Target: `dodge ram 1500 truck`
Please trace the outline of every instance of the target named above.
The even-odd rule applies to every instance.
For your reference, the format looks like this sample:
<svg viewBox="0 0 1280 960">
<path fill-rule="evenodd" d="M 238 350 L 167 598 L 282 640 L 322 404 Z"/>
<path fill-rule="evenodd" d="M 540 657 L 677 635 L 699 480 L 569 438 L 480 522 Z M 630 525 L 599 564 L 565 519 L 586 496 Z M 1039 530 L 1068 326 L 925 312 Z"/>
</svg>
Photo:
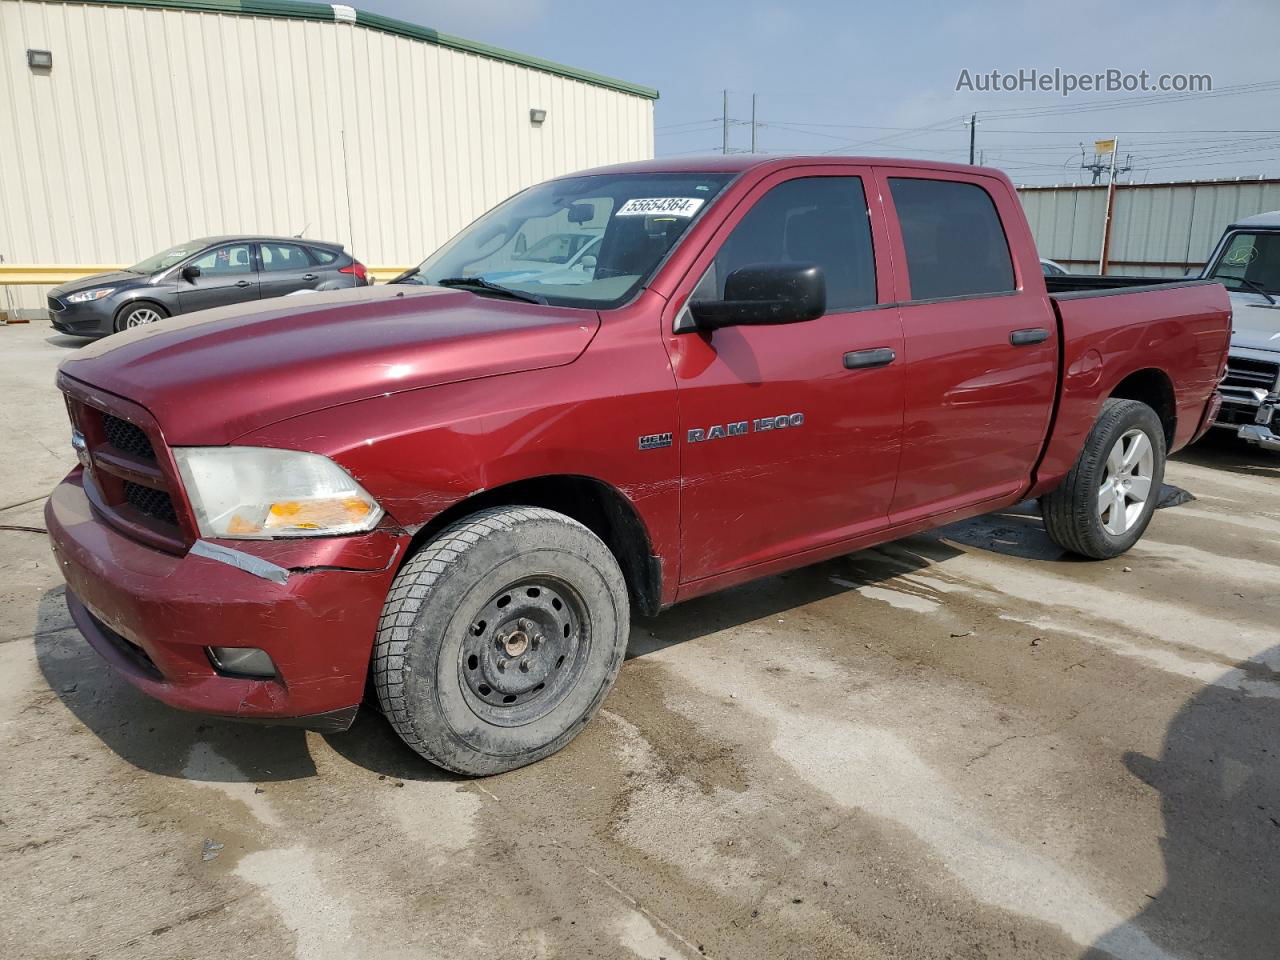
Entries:
<svg viewBox="0 0 1280 960">
<path fill-rule="evenodd" d="M 691 597 L 1038 497 L 1049 537 L 1074 554 L 1109 559 L 1133 546 L 1153 516 L 1167 455 L 1196 438 L 1214 418 L 1228 342 L 1229 304 L 1222 284 L 1198 280 L 1115 287 L 1100 278 L 1046 278 L 1012 184 L 996 170 L 902 160 L 732 157 L 613 166 L 538 184 L 503 202 L 394 284 L 201 312 L 125 333 L 79 351 L 59 369 L 80 465 L 51 494 L 45 515 L 73 617 L 87 641 L 137 688 L 179 709 L 342 730 L 370 691 L 404 741 L 437 765 L 474 775 L 510 770 L 562 749 L 595 712 L 620 671 L 633 609 L 649 616 Z M 546 236 L 598 236 L 591 256 L 573 269 L 520 257 Z"/>
</svg>

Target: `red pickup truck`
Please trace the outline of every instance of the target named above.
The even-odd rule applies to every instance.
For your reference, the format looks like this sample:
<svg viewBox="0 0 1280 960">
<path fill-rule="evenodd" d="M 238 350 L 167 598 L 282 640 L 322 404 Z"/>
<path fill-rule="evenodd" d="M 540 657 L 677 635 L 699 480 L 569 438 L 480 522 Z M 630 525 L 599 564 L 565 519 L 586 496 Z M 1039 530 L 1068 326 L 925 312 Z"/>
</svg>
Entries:
<svg viewBox="0 0 1280 960">
<path fill-rule="evenodd" d="M 58 372 L 81 464 L 52 492 L 45 514 L 73 617 L 89 643 L 138 688 L 177 708 L 335 730 L 348 727 L 368 690 L 407 744 L 433 762 L 468 775 L 505 771 L 554 753 L 578 733 L 611 688 L 625 653 L 632 610 L 648 615 L 693 596 L 1039 497 L 1048 535 L 1069 552 L 1104 559 L 1128 550 L 1150 522 L 1168 453 L 1194 440 L 1213 420 L 1230 335 L 1228 294 L 1205 280 L 1124 284 L 1101 277 L 1046 279 L 1012 184 L 996 170 L 903 160 L 731 157 L 608 167 L 535 185 L 497 206 L 414 270 L 386 285 L 207 311 L 113 337 L 77 352 Z"/>
</svg>

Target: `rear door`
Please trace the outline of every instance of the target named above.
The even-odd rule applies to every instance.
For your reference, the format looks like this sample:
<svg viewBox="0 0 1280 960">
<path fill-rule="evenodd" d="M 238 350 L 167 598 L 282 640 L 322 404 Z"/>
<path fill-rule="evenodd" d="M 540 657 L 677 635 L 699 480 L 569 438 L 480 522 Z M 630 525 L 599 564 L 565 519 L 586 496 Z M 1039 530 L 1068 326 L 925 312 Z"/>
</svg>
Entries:
<svg viewBox="0 0 1280 960">
<path fill-rule="evenodd" d="M 900 476 L 890 512 L 895 524 L 1013 493 L 1027 483 L 1043 445 L 1057 388 L 1058 335 L 1037 261 L 1033 278 L 1018 275 L 1006 230 L 1016 230 L 1017 250 L 1033 250 L 1023 214 L 1001 181 L 983 176 L 878 167 L 877 174 L 892 224 L 897 279 L 905 346 L 906 399 Z"/>
<path fill-rule="evenodd" d="M 324 279 L 324 273 L 309 254 L 307 248 L 300 244 L 263 240 L 258 245 L 262 264 L 261 281 L 261 297 L 265 299 L 284 295 L 300 290 L 313 290 L 318 288 Z"/>
<path fill-rule="evenodd" d="M 183 313 L 259 299 L 259 276 L 255 259 L 254 244 L 245 242 L 237 242 L 216 247 L 198 256 L 187 265 L 200 268 L 200 276 L 188 280 L 178 271 L 177 289 L 179 305 Z"/>
<path fill-rule="evenodd" d="M 687 583 L 823 546 L 885 525 L 897 473 L 903 400 L 900 366 L 893 361 L 902 351 L 902 335 L 892 297 L 883 217 L 866 168 L 840 166 L 781 172 L 763 180 L 735 209 L 700 256 L 670 302 L 664 323 L 677 386 L 681 445 L 681 581 Z M 672 322 L 688 299 L 720 299 L 728 273 L 743 266 L 786 262 L 818 264 L 826 277 L 828 312 L 809 322 L 772 326 L 739 326 L 674 334 Z"/>
</svg>

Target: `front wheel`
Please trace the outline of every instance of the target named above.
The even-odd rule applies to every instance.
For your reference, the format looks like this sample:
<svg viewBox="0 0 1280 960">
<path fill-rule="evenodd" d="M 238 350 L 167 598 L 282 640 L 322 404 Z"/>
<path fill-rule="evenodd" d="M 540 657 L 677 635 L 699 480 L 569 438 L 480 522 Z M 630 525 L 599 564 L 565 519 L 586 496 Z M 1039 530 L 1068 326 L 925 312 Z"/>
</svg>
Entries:
<svg viewBox="0 0 1280 960">
<path fill-rule="evenodd" d="M 118 314 L 115 323 L 116 332 L 152 324 L 168 316 L 167 312 L 155 304 L 143 302 L 127 306 Z"/>
<path fill-rule="evenodd" d="M 494 775 L 537 761 L 565 747 L 597 710 L 616 677 L 624 657 L 629 629 L 629 600 L 619 565 L 605 544 L 582 524 L 548 509 L 518 506 L 486 509 L 451 525 L 410 559 L 396 576 L 382 614 L 373 655 L 373 678 L 380 706 L 397 732 L 412 749 L 439 766 L 466 775 Z"/>
<path fill-rule="evenodd" d="M 1126 552 L 1141 538 L 1154 512 L 1163 480 L 1166 455 L 1164 429 L 1157 415 L 1149 406 L 1138 401 L 1108 398 L 1077 460 L 1061 486 L 1041 499 L 1042 514 L 1049 537 L 1062 548 L 1093 559 L 1107 559 Z"/>
</svg>

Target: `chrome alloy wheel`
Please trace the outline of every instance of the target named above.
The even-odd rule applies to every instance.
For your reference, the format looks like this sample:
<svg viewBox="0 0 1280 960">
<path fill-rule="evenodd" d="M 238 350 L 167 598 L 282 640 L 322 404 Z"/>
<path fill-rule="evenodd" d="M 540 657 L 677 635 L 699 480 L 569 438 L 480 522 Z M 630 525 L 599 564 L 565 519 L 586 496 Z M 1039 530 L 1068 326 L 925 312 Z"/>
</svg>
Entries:
<svg viewBox="0 0 1280 960">
<path fill-rule="evenodd" d="M 1151 493 L 1152 480 L 1154 472 L 1154 450 L 1146 433 L 1139 429 L 1130 429 L 1118 439 L 1108 454 L 1102 480 L 1097 495 L 1097 510 L 1104 529 L 1113 536 L 1122 536 L 1139 522 Z"/>
<path fill-rule="evenodd" d="M 130 329 L 144 325 L 154 323 L 161 319 L 160 313 L 152 308 L 142 307 L 133 311 L 128 317 L 126 321 L 126 329 Z"/>
</svg>

